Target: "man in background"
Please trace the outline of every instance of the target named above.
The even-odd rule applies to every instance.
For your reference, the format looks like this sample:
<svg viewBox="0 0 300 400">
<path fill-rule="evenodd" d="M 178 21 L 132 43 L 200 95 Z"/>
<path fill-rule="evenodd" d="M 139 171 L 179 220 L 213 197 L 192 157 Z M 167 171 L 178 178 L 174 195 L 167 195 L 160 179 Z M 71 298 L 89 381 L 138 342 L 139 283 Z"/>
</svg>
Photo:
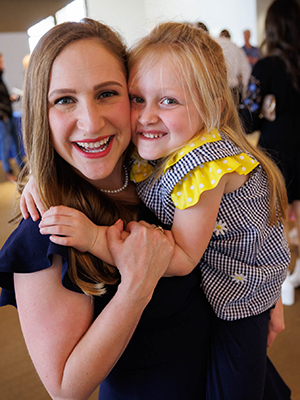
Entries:
<svg viewBox="0 0 300 400">
<path fill-rule="evenodd" d="M 250 43 L 251 32 L 248 29 L 243 32 L 244 36 L 244 39 L 245 43 L 243 47 L 242 48 L 245 52 L 249 62 L 252 68 L 254 68 L 253 67 L 260 57 L 260 55 L 258 47 L 252 46 Z"/>
</svg>

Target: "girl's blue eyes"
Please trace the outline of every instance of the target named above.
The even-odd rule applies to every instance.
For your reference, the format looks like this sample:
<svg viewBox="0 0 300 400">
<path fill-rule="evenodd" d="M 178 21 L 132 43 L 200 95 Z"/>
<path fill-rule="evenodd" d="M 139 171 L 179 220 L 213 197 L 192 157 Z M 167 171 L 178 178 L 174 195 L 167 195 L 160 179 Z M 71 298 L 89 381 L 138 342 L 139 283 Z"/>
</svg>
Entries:
<svg viewBox="0 0 300 400">
<path fill-rule="evenodd" d="M 161 103 L 159 104 L 170 105 L 178 104 L 178 101 L 176 99 L 172 98 L 165 98 L 159 102 Z M 146 102 L 145 101 L 143 98 L 139 97 L 130 97 L 131 101 L 138 104 L 142 104 Z"/>
<path fill-rule="evenodd" d="M 140 104 L 144 103 L 144 102 L 143 98 L 139 97 L 135 97 L 133 96 L 129 98 L 132 100 L 130 101 L 134 101 L 132 102 Z"/>
<path fill-rule="evenodd" d="M 178 104 L 178 103 L 175 99 L 171 98 L 165 98 L 162 102 L 162 104 L 166 104 L 170 105 L 174 104 Z"/>
</svg>

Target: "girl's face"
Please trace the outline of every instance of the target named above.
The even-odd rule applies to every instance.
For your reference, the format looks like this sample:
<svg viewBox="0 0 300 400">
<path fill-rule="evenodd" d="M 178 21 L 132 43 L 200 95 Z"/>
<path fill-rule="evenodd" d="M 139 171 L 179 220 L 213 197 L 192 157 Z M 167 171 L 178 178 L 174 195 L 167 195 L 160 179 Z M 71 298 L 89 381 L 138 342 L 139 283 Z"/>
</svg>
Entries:
<svg viewBox="0 0 300 400">
<path fill-rule="evenodd" d="M 200 131 L 203 123 L 192 100 L 190 93 L 183 85 L 175 68 L 170 55 L 166 54 L 159 59 L 153 66 L 140 75 L 136 75 L 138 71 L 139 65 L 134 65 L 130 73 L 129 80 L 129 90 L 131 101 L 131 114 L 132 140 L 136 146 L 141 157 L 148 160 L 153 160 L 158 159 L 169 154 L 189 141 Z"/>
<path fill-rule="evenodd" d="M 130 141 L 130 106 L 128 95 L 126 79 L 118 60 L 97 41 L 85 39 L 70 44 L 58 55 L 53 64 L 51 72 L 48 96 L 50 129 L 55 150 L 66 161 L 80 174 L 97 187 L 109 189 L 121 186 L 123 182 L 121 173 L 122 155 Z"/>
</svg>

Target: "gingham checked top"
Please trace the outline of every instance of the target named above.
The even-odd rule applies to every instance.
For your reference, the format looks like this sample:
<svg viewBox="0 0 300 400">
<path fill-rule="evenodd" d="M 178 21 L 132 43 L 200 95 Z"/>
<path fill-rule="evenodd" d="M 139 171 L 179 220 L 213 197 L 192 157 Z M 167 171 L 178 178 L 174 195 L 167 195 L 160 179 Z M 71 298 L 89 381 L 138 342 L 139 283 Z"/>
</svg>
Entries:
<svg viewBox="0 0 300 400">
<path fill-rule="evenodd" d="M 199 263 L 204 291 L 217 316 L 226 320 L 234 320 L 259 314 L 270 308 L 279 300 L 281 293 L 281 285 L 285 278 L 290 259 L 290 252 L 282 225 L 270 227 L 268 223 L 269 211 L 269 188 L 266 174 L 257 161 L 247 155 L 224 134 L 215 130 L 191 142 L 172 158 L 161 176 L 157 179 L 149 177 L 155 166 L 155 162 L 142 160 L 135 151 L 131 160 L 131 178 L 136 184 L 139 197 L 159 218 L 162 222 L 172 227 L 175 207 L 183 209 L 197 203 L 202 192 L 216 186 L 223 175 L 233 171 L 243 174 L 249 174 L 249 178 L 245 184 L 236 191 L 223 195 L 213 234 L 206 250 Z"/>
</svg>

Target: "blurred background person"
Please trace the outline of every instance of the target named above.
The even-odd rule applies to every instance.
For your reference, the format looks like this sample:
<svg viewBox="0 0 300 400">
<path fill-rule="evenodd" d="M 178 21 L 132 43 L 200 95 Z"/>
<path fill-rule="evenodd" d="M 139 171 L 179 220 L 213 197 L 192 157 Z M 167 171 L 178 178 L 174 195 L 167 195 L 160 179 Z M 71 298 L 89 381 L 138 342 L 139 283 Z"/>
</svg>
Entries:
<svg viewBox="0 0 300 400">
<path fill-rule="evenodd" d="M 259 48 L 251 45 L 250 42 L 251 33 L 249 29 L 248 29 L 243 32 L 245 44 L 244 45 L 242 48 L 246 54 L 248 60 L 252 68 L 253 68 L 255 64 L 258 60 L 260 57 L 260 55 Z"/>
<path fill-rule="evenodd" d="M 4 59 L 2 53 L 0 53 L 0 155 L 2 162 L 3 169 L 8 180 L 16 181 L 16 177 L 13 171 L 13 169 L 10 163 L 10 157 L 11 145 L 13 145 L 15 152 L 15 159 L 17 164 L 20 169 L 24 166 L 21 153 L 20 139 L 18 135 L 17 127 L 13 115 L 12 102 L 19 100 L 19 96 L 15 94 L 9 94 L 7 87 L 3 80 L 4 64 Z"/>
<path fill-rule="evenodd" d="M 264 148 L 278 165 L 284 175 L 289 201 L 289 214 L 293 216 L 299 238 L 300 226 L 300 99 L 300 10 L 298 3 L 293 0 L 286 1 L 282 0 L 275 0 L 268 9 L 265 24 L 265 39 L 261 48 L 264 57 L 255 64 L 249 84 L 247 95 L 241 108 L 241 116 L 244 121 L 245 128 L 248 133 L 258 129 L 260 133 L 258 145 Z M 300 250 L 298 242 L 298 254 L 294 271 L 287 279 L 296 287 L 300 286 Z M 267 104 L 269 97 L 271 101 Z"/>
<path fill-rule="evenodd" d="M 225 29 L 220 32 L 220 36 L 215 39 L 219 44 L 222 47 L 224 55 L 227 68 L 228 83 L 231 90 L 236 103 L 239 104 L 245 96 L 247 87 L 251 72 L 251 67 L 243 50 L 239 48 L 236 44 L 231 41 L 231 36 L 228 30 Z"/>
</svg>

